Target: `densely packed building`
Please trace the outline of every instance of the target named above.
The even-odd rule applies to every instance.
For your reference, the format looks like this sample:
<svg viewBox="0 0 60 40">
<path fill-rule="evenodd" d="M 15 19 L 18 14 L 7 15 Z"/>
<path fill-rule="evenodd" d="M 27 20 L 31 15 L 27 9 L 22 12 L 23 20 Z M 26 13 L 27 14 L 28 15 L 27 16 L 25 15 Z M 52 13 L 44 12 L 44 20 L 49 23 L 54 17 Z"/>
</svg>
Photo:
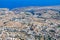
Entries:
<svg viewBox="0 0 60 40">
<path fill-rule="evenodd" d="M 59 10 L 57 6 L 57 8 L 55 7 L 56 8 L 52 7 L 29 7 L 25 8 L 17 8 L 10 10 L 7 8 L 0 8 L 0 40 L 60 40 L 60 8 Z"/>
</svg>

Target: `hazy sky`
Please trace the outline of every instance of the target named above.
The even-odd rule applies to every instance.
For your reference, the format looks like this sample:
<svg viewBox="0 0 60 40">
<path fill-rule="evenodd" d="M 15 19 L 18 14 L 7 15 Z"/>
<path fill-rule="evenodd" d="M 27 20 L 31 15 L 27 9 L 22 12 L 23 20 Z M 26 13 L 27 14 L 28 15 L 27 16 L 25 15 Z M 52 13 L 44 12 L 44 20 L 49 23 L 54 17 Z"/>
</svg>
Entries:
<svg viewBox="0 0 60 40">
<path fill-rule="evenodd" d="M 56 5 L 60 5 L 60 0 L 0 0 L 0 9 L 1 7 L 3 8 L 7 7 L 5 8 L 13 8 L 18 7 L 31 6 L 51 6 Z"/>
</svg>

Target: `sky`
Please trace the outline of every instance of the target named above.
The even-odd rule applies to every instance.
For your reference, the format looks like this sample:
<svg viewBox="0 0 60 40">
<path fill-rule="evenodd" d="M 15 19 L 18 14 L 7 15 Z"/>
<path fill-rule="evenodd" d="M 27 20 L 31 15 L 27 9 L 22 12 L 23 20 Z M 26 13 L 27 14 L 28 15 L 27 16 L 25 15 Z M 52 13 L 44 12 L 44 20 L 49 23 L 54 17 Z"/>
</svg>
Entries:
<svg viewBox="0 0 60 40">
<path fill-rule="evenodd" d="M 0 8 L 14 8 L 21 7 L 34 6 L 51 6 L 60 5 L 60 0 L 0 0 Z"/>
</svg>

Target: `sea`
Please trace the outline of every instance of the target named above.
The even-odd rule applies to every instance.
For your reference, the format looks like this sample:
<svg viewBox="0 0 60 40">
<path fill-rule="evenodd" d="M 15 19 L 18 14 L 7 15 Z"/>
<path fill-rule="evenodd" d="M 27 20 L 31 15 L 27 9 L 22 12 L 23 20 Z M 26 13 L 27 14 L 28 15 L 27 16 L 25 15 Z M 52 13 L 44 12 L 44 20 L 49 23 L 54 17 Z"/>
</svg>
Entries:
<svg viewBox="0 0 60 40">
<path fill-rule="evenodd" d="M 35 6 L 51 6 L 60 5 L 60 0 L 0 0 L 0 8 L 7 8 L 11 9 L 15 8 L 22 7 Z"/>
</svg>

